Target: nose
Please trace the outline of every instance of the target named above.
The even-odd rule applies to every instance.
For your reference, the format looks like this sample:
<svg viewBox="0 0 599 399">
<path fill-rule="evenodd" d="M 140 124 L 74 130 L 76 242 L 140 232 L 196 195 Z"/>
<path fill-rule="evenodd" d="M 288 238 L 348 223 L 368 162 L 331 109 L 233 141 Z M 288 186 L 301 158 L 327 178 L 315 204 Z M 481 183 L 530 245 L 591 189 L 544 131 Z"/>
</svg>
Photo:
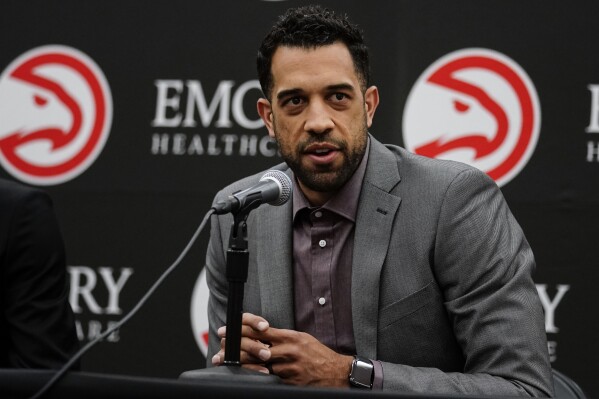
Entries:
<svg viewBox="0 0 599 399">
<path fill-rule="evenodd" d="M 306 131 L 313 134 L 320 134 L 327 133 L 334 128 L 334 122 L 330 115 L 326 105 L 321 101 L 313 101 L 309 104 L 304 125 L 305 132 Z"/>
</svg>

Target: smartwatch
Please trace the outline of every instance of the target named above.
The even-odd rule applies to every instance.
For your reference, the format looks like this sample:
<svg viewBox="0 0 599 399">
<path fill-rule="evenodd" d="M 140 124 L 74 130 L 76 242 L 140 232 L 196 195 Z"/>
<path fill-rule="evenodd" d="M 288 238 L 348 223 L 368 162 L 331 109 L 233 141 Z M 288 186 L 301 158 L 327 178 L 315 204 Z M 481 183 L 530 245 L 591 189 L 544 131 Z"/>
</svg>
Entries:
<svg viewBox="0 0 599 399">
<path fill-rule="evenodd" d="M 351 386 L 362 388 L 372 389 L 373 384 L 374 372 L 374 367 L 372 363 L 369 359 L 358 356 L 354 356 L 349 377 L 349 381 Z"/>
</svg>

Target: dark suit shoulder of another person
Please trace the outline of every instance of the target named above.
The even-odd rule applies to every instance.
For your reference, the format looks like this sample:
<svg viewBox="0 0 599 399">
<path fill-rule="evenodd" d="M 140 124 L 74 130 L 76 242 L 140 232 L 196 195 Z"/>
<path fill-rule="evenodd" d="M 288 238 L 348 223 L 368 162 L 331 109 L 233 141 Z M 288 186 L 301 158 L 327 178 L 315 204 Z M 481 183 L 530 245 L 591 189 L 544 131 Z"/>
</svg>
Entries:
<svg viewBox="0 0 599 399">
<path fill-rule="evenodd" d="M 2 312 L 0 316 L 0 367 L 29 368 L 60 368 L 79 348 L 75 330 L 74 317 L 68 301 L 69 291 L 68 287 L 64 244 L 50 198 L 44 191 L 24 186 L 14 182 L 0 179 L 0 308 Z"/>
</svg>

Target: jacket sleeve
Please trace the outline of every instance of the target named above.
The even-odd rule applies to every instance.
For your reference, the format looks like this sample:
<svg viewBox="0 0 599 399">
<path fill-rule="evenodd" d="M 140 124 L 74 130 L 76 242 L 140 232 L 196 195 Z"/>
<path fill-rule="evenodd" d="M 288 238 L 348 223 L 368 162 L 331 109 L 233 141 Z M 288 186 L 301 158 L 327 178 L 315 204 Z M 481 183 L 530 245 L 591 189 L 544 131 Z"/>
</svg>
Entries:
<svg viewBox="0 0 599 399">
<path fill-rule="evenodd" d="M 225 223 L 229 219 L 229 215 L 220 216 L 211 215 L 211 227 L 210 238 L 207 250 L 205 267 L 207 283 L 210 288 L 208 307 L 209 333 L 209 342 L 206 363 L 207 368 L 212 366 L 211 359 L 220 349 L 220 340 L 217 334 L 217 329 L 226 324 L 226 316 L 228 285 L 226 278 L 226 261 L 223 238 L 220 223 Z M 216 203 L 219 197 L 218 193 L 213 203 Z"/>
<path fill-rule="evenodd" d="M 4 297 L 5 314 L 11 343 L 9 347 L 8 360 L 11 367 L 28 368 L 60 368 L 79 348 L 76 332 L 73 313 L 68 301 L 69 287 L 66 272 L 65 250 L 62 238 L 49 196 L 41 191 L 27 189 L 23 195 L 19 195 L 9 222 L 4 263 L 6 283 Z"/>
</svg>

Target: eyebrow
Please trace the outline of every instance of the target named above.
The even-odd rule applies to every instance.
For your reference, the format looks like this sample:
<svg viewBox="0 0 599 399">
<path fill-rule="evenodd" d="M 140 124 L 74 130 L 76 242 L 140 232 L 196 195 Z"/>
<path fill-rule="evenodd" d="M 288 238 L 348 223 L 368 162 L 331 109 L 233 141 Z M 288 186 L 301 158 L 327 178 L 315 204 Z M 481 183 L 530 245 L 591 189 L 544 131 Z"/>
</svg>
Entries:
<svg viewBox="0 0 599 399">
<path fill-rule="evenodd" d="M 352 91 L 352 93 L 355 89 L 353 85 L 346 83 L 338 83 L 340 84 L 329 85 L 324 89 L 328 92 L 342 90 Z M 286 97 L 298 95 L 304 92 L 304 90 L 297 88 L 293 88 L 291 89 L 283 90 L 278 93 L 276 97 L 279 100 Z"/>
<path fill-rule="evenodd" d="M 353 91 L 355 90 L 353 85 L 346 83 L 340 83 L 342 84 L 338 84 L 327 86 L 327 91 L 345 90 L 349 91 Z"/>
<path fill-rule="evenodd" d="M 302 93 L 304 91 L 298 88 L 293 88 L 295 89 L 291 89 L 283 90 L 278 93 L 277 94 L 277 99 L 280 100 L 285 97 L 297 95 Z"/>
</svg>

